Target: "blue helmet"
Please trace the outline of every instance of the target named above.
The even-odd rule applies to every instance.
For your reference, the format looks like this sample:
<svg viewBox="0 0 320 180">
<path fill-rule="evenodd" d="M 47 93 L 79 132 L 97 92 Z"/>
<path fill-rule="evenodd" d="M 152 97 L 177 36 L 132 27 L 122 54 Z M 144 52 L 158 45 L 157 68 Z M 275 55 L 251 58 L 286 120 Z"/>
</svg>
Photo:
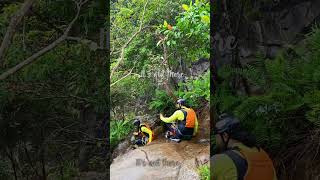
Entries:
<svg viewBox="0 0 320 180">
<path fill-rule="evenodd" d="M 177 104 L 184 105 L 186 105 L 186 100 L 181 98 L 177 100 Z"/>
<path fill-rule="evenodd" d="M 140 122 L 141 124 L 140 119 L 135 119 L 133 123 L 134 126 L 140 126 Z"/>
</svg>

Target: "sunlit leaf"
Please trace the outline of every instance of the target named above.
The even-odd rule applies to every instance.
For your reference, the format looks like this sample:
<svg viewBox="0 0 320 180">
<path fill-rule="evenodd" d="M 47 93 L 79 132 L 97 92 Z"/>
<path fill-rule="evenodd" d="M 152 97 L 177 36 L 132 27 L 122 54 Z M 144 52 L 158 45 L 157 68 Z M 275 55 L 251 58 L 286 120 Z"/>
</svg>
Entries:
<svg viewBox="0 0 320 180">
<path fill-rule="evenodd" d="M 167 27 L 168 25 L 167 21 L 165 19 L 164 24 L 164 26 Z"/>
<path fill-rule="evenodd" d="M 182 7 L 185 11 L 189 11 L 189 6 L 185 4 L 183 4 Z"/>
<path fill-rule="evenodd" d="M 201 17 L 201 21 L 208 24 L 209 22 L 210 24 L 210 17 L 206 15 L 205 15 Z"/>
</svg>

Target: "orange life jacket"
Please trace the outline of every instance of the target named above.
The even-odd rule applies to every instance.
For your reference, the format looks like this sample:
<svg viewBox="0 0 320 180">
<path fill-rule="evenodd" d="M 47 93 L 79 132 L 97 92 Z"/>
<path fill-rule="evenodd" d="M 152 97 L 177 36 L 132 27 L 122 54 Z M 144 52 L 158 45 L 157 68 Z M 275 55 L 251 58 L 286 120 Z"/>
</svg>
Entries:
<svg viewBox="0 0 320 180">
<path fill-rule="evenodd" d="M 195 126 L 196 115 L 195 111 L 191 108 L 186 108 L 188 109 L 182 109 L 183 114 L 184 112 L 185 117 L 184 122 L 185 120 L 185 127 L 190 128 L 194 128 Z"/>
<path fill-rule="evenodd" d="M 238 149 L 236 150 L 242 154 L 242 156 L 232 151 L 228 151 L 226 154 L 232 159 L 235 164 L 237 168 L 238 174 L 238 179 L 249 180 L 273 180 L 275 175 L 274 167 L 272 161 L 269 157 L 267 153 L 262 149 L 261 149 L 257 152 L 252 152 L 244 151 L 240 149 L 236 148 Z M 244 164 L 243 161 L 247 161 Z M 242 167 L 245 166 L 247 167 Z"/>
<path fill-rule="evenodd" d="M 248 164 L 248 168 L 244 178 L 246 180 L 258 180 L 256 179 L 263 180 L 273 180 L 274 176 L 274 169 L 272 160 L 271 160 L 266 152 L 262 149 L 261 148 L 259 152 L 253 152 L 241 151 L 240 149 L 241 154 L 243 154 Z"/>
</svg>

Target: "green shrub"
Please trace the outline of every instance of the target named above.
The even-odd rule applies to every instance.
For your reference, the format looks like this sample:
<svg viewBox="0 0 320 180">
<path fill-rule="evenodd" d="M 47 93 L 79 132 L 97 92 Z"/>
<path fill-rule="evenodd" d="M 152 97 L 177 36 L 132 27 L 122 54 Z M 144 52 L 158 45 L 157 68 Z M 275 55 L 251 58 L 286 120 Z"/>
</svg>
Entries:
<svg viewBox="0 0 320 180">
<path fill-rule="evenodd" d="M 182 54 L 186 56 L 189 62 L 198 60 L 199 56 L 209 58 L 209 48 L 210 34 L 209 36 L 210 28 L 210 6 L 208 2 L 203 0 L 197 0 L 193 5 L 191 0 L 189 5 L 183 4 L 182 7 L 185 10 L 177 16 L 175 19 L 176 24 L 172 24 L 172 29 L 168 27 L 169 23 L 165 20 L 163 25 L 160 25 L 159 30 L 164 35 L 169 39 L 165 41 L 166 45 L 174 49 L 177 53 L 181 52 Z M 161 42 L 160 40 L 158 44 Z"/>
<path fill-rule="evenodd" d="M 183 82 L 179 83 L 179 87 L 177 91 L 173 93 L 177 96 L 177 97 L 186 99 L 188 105 L 195 108 L 200 107 L 202 102 L 206 101 L 208 102 L 210 98 L 210 73 L 209 71 L 204 74 L 196 79 L 191 79 L 184 83 Z M 174 112 L 175 108 L 175 103 L 172 99 L 165 91 L 161 90 L 156 90 L 156 92 L 155 96 L 149 105 L 150 105 L 150 109 L 156 110 L 162 112 L 166 114 L 170 114 Z"/>
<path fill-rule="evenodd" d="M 175 103 L 173 99 L 165 92 L 167 91 L 160 90 L 156 90 L 155 96 L 149 104 L 150 109 L 160 112 L 164 113 L 164 114 L 168 115 L 174 112 L 175 108 Z"/>
<path fill-rule="evenodd" d="M 12 178 L 11 172 L 9 171 L 10 167 L 10 165 L 8 161 L 4 160 L 3 159 L 0 163 L 0 180 L 11 180 Z"/>
<path fill-rule="evenodd" d="M 208 101 L 209 103 L 210 97 L 210 71 L 207 71 L 206 73 L 196 79 L 191 79 L 189 80 L 185 83 L 180 83 L 179 86 L 179 90 L 175 93 L 181 98 L 182 98 L 186 99 L 188 104 L 192 107 L 199 107 L 203 101 Z"/>
<path fill-rule="evenodd" d="M 74 161 L 64 161 L 62 164 L 62 175 L 61 172 L 60 167 L 53 169 L 53 171 L 48 173 L 48 180 L 57 180 L 55 179 L 68 180 L 73 179 L 78 176 L 79 176 L 79 173 L 77 165 Z"/>
<path fill-rule="evenodd" d="M 110 123 L 110 143 L 111 149 L 112 149 L 124 139 L 125 139 L 132 130 L 133 128 L 133 126 L 130 120 L 112 120 Z"/>
<path fill-rule="evenodd" d="M 209 165 L 203 165 L 199 167 L 198 170 L 200 177 L 201 180 L 210 180 L 210 169 Z"/>
</svg>

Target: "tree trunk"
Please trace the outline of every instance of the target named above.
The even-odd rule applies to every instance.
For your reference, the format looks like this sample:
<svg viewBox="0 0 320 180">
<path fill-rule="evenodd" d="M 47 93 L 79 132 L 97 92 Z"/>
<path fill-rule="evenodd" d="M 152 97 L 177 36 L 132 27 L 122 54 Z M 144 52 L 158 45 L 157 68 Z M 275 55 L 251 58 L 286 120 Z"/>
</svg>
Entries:
<svg viewBox="0 0 320 180">
<path fill-rule="evenodd" d="M 36 169 L 34 164 L 33 163 L 31 158 L 30 155 L 29 151 L 28 151 L 26 143 L 24 143 L 24 148 L 25 154 L 27 158 L 28 163 L 29 163 L 37 177 L 39 177 L 39 175 L 37 169 Z"/>
<path fill-rule="evenodd" d="M 219 44 L 216 42 L 211 42 L 215 40 L 213 39 L 215 38 L 211 37 L 210 48 L 210 90 L 210 131 L 212 134 L 215 125 L 217 114 L 217 107 L 213 106 L 213 98 L 216 93 L 217 85 L 217 75 L 218 77 L 217 70 L 217 60 L 221 58 L 220 50 L 219 48 Z M 217 34 L 219 31 L 219 27 L 222 23 L 222 9 L 223 9 L 221 1 L 215 1 L 216 5 L 217 11 L 210 11 L 210 21 L 216 23 L 211 23 L 210 34 L 213 35 Z"/>
<path fill-rule="evenodd" d="M 80 144 L 79 161 L 79 171 L 81 172 L 85 172 L 89 170 L 89 165 L 88 163 L 90 158 L 90 154 L 91 154 L 90 150 L 92 150 L 92 144 L 94 143 L 87 143 L 90 141 L 95 137 L 95 129 L 97 121 L 96 113 L 95 112 L 93 108 L 94 107 L 84 107 L 81 112 L 80 119 L 80 132 L 84 132 L 82 133 L 81 134 Z"/>
<path fill-rule="evenodd" d="M 18 180 L 17 170 L 16 167 L 13 155 L 13 150 L 7 147 L 6 149 L 6 153 L 11 162 L 12 167 L 14 174 L 15 180 Z"/>
<path fill-rule="evenodd" d="M 174 84 L 172 82 L 172 78 L 170 77 L 165 77 L 164 80 L 165 81 L 164 84 L 165 89 L 168 95 L 175 101 L 178 99 L 174 94 L 173 91 L 174 93 Z M 165 43 L 163 43 L 163 55 L 164 61 L 163 59 L 164 68 L 166 68 L 165 71 L 170 70 L 171 70 L 169 64 L 168 57 L 168 53 L 167 48 Z"/>
<path fill-rule="evenodd" d="M 8 27 L 5 35 L 1 44 L 0 51 L 0 65 L 2 66 L 4 62 L 4 58 L 5 54 L 11 43 L 13 37 L 17 29 L 18 24 L 19 25 L 23 18 L 27 13 L 32 6 L 35 1 L 36 0 L 26 0 L 19 11 L 12 17 L 10 23 Z"/>
<path fill-rule="evenodd" d="M 45 180 L 47 179 L 46 169 L 45 166 L 45 148 L 44 144 L 42 144 L 41 151 L 41 156 L 42 172 L 42 179 Z M 42 128 L 41 130 L 41 137 L 43 143 L 44 141 L 44 133 Z"/>
</svg>

